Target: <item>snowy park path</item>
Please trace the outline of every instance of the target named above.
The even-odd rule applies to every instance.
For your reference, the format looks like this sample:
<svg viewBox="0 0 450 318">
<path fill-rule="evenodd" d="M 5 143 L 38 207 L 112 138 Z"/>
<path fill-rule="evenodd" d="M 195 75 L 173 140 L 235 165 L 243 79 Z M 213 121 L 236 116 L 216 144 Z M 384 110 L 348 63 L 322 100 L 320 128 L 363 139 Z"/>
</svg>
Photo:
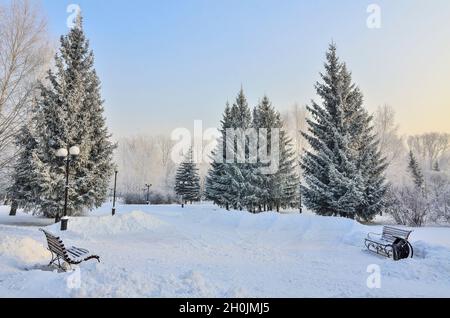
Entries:
<svg viewBox="0 0 450 318">
<path fill-rule="evenodd" d="M 45 238 L 38 230 L 39 226 L 45 226 L 49 221 L 26 216 L 19 216 L 28 226 L 18 226 L 19 222 L 10 222 L 4 209 L 0 213 L 0 297 L 385 297 L 450 297 L 450 228 L 429 228 L 416 230 L 411 237 L 417 252 L 417 258 L 395 262 L 364 252 L 363 239 L 368 231 L 380 231 L 382 227 L 367 227 L 350 220 L 306 215 L 283 215 L 272 213 L 254 215 L 243 212 L 227 212 L 208 205 L 199 205 L 182 209 L 177 206 L 121 206 L 116 217 L 110 217 L 108 208 L 104 207 L 89 217 L 70 219 L 68 232 L 59 233 L 57 226 L 52 225 L 47 229 L 62 237 L 67 244 L 86 248 L 102 257 L 100 265 L 94 261 L 81 264 L 76 272 L 60 273 L 43 270 L 42 266 L 48 263 L 49 255 L 45 247 Z M 367 288 L 368 265 L 377 264 L 381 271 L 381 289 Z"/>
</svg>

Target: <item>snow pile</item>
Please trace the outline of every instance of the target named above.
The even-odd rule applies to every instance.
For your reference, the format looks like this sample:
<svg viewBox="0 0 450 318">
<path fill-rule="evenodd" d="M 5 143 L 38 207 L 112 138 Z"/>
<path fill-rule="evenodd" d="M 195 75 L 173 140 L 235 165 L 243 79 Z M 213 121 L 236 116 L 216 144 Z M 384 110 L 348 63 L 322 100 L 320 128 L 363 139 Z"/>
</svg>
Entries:
<svg viewBox="0 0 450 318">
<path fill-rule="evenodd" d="M 27 237 L 23 238 L 18 238 L 6 236 L 0 240 L 0 256 L 4 256 L 15 259 L 17 263 L 28 264 L 32 264 L 42 262 L 48 262 L 50 254 L 43 244 L 32 239 Z"/>
<path fill-rule="evenodd" d="M 165 225 L 165 223 L 159 219 L 143 212 L 136 211 L 121 215 L 111 216 L 90 217 L 70 218 L 67 234 L 76 234 L 83 237 L 104 236 L 123 234 L 131 234 L 149 231 L 153 231 Z M 60 224 L 55 224 L 47 228 L 51 233 L 60 233 Z"/>
</svg>

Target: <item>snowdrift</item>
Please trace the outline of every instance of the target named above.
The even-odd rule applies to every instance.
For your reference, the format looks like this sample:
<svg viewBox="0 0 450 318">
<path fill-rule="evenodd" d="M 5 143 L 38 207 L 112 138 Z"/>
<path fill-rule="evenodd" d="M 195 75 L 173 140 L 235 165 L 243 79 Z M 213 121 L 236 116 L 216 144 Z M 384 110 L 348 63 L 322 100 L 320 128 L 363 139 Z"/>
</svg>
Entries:
<svg viewBox="0 0 450 318">
<path fill-rule="evenodd" d="M 10 263 L 14 265 L 21 264 L 32 264 L 42 262 L 48 262 L 50 254 L 47 250 L 42 243 L 27 237 L 21 238 L 7 236 L 0 239 L 0 257 L 4 257 L 10 259 Z"/>
<path fill-rule="evenodd" d="M 69 230 L 66 232 L 68 237 L 74 234 L 79 236 L 88 237 L 108 236 L 122 234 L 131 234 L 149 231 L 153 231 L 165 225 L 165 223 L 157 218 L 143 212 L 137 211 L 115 216 L 82 217 L 69 219 Z M 46 228 L 52 233 L 57 234 L 61 234 L 60 229 L 60 224 L 55 224 Z"/>
</svg>

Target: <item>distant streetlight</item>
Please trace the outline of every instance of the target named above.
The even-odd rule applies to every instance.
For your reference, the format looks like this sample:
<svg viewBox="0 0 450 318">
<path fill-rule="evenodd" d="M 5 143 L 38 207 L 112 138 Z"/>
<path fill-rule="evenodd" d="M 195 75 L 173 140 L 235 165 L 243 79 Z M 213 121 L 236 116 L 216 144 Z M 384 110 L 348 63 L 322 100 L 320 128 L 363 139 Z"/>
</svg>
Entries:
<svg viewBox="0 0 450 318">
<path fill-rule="evenodd" d="M 147 192 L 146 197 L 146 201 L 147 205 L 150 205 L 150 187 L 152 187 L 152 184 L 145 184 L 145 189 Z"/>
<path fill-rule="evenodd" d="M 187 181 L 179 181 L 180 186 L 181 185 L 186 185 L 190 183 Z M 182 194 L 181 196 L 181 205 L 183 209 L 184 207 L 184 199 Z"/>
<path fill-rule="evenodd" d="M 73 146 L 68 149 L 64 148 L 58 149 L 56 152 L 56 157 L 63 158 L 67 159 L 66 160 L 66 169 L 65 174 L 66 178 L 65 189 L 65 199 L 63 217 L 61 220 L 61 231 L 63 231 L 67 230 L 68 221 L 67 214 L 68 199 L 69 181 L 70 156 L 74 157 L 78 156 L 80 153 L 80 148 L 77 146 Z M 56 224 L 60 219 L 60 215 L 58 214 L 56 218 Z"/>
<path fill-rule="evenodd" d="M 116 194 L 117 178 L 118 172 L 119 171 L 115 170 L 115 175 L 114 188 L 113 197 L 113 201 L 112 216 L 114 216 L 116 212 L 116 206 L 115 208 L 116 202 Z"/>
</svg>

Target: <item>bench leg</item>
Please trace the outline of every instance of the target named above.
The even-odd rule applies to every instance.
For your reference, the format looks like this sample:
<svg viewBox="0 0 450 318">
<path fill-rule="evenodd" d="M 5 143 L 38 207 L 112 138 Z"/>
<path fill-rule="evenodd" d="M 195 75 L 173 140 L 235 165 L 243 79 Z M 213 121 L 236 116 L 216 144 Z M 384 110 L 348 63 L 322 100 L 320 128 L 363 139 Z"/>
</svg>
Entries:
<svg viewBox="0 0 450 318">
<path fill-rule="evenodd" d="M 410 251 L 410 255 L 411 253 L 410 257 L 413 258 L 414 254 L 414 251 L 412 246 L 410 242 L 408 240 L 407 243 L 409 245 Z"/>
<path fill-rule="evenodd" d="M 52 257 L 52 258 L 48 266 L 52 266 L 55 262 L 57 259 L 58 258 L 54 256 L 56 255 L 51 251 L 50 250 Z"/>
<path fill-rule="evenodd" d="M 48 266 L 56 265 L 58 268 L 63 270 L 61 263 L 61 261 L 59 260 L 61 260 L 60 256 L 57 255 L 50 251 L 52 255 L 52 259 Z M 58 264 L 55 263 L 57 262 Z"/>
</svg>

